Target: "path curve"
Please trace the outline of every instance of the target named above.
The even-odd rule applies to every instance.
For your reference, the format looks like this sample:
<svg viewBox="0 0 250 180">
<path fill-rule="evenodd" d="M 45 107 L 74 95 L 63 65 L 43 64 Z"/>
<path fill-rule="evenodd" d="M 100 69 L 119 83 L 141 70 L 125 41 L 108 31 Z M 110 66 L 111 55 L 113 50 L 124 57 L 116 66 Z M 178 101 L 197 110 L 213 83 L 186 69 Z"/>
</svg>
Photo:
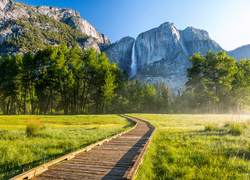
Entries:
<svg viewBox="0 0 250 180">
<path fill-rule="evenodd" d="M 84 179 L 101 179 L 105 180 L 124 179 L 133 179 L 143 159 L 144 155 L 151 140 L 155 128 L 148 122 L 135 118 L 123 115 L 122 116 L 137 122 L 137 127 L 133 130 L 108 142 L 106 142 L 101 145 L 94 148 L 90 151 L 76 155 L 73 159 L 67 161 L 63 161 L 51 167 L 46 171 L 38 176 L 32 178 L 33 180 L 62 179 L 70 179 L 75 180 Z"/>
</svg>

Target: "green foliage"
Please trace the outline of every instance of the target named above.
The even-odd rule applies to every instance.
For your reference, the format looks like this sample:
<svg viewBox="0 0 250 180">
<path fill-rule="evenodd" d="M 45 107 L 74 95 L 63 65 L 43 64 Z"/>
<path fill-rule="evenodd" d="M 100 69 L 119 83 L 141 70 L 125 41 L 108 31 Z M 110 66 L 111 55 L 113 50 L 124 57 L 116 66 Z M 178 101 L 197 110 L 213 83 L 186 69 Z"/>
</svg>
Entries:
<svg viewBox="0 0 250 180">
<path fill-rule="evenodd" d="M 151 84 L 142 83 L 139 81 L 136 80 L 132 81 L 128 81 L 123 84 L 123 88 L 122 86 L 117 93 L 117 97 L 113 99 L 112 103 L 113 105 L 109 111 L 112 113 L 141 112 L 150 113 L 172 113 L 173 99 L 170 87 L 165 84 L 167 83 L 163 82 L 157 82 L 154 86 L 151 82 Z"/>
<path fill-rule="evenodd" d="M 198 109 L 195 100 L 194 90 L 193 89 L 187 90 L 187 89 L 182 92 L 181 94 L 179 91 L 175 98 L 174 104 L 174 108 L 173 108 L 175 113 L 197 113 L 198 111 Z"/>
<path fill-rule="evenodd" d="M 211 131 L 215 130 L 216 127 L 214 125 L 208 124 L 209 125 L 205 125 L 205 129 L 203 130 L 207 131 Z"/>
<path fill-rule="evenodd" d="M 157 82 L 155 86 L 156 87 L 157 95 L 157 100 L 156 106 L 158 114 L 159 113 L 172 113 L 173 111 L 173 104 L 174 100 L 173 99 L 171 90 L 169 85 L 166 85 L 166 83 L 161 81 L 162 82 Z"/>
<path fill-rule="evenodd" d="M 54 19 L 48 16 L 44 15 L 39 15 L 39 16 L 28 18 L 21 18 L 16 20 L 12 20 L 7 23 L 6 28 L 14 27 L 19 30 L 20 33 L 13 31 L 13 35 L 9 36 L 3 41 L 2 41 L 0 50 L 3 52 L 17 51 L 17 49 L 21 49 L 26 52 L 31 51 L 35 51 L 46 48 L 49 44 L 53 45 L 57 44 L 60 45 L 65 44 L 69 47 L 74 46 L 88 37 L 84 34 L 65 23 Z M 13 47 L 14 49 L 9 50 Z"/>
<path fill-rule="evenodd" d="M 232 124 L 228 127 L 230 128 L 229 134 L 231 134 L 235 136 L 237 136 L 241 135 L 243 131 L 242 124 L 238 123 L 236 124 Z"/>
<path fill-rule="evenodd" d="M 187 75 L 189 79 L 186 84 L 187 90 L 192 90 L 192 97 L 195 103 L 195 107 L 199 112 L 208 113 L 220 113 L 233 111 L 238 112 L 244 109 L 247 105 L 249 105 L 248 101 L 250 93 L 250 83 L 249 74 L 250 60 L 241 60 L 238 62 L 233 58 L 226 55 L 226 52 L 221 51 L 214 53 L 209 50 L 205 56 L 199 54 L 195 54 L 189 59 L 192 63 L 192 67 L 187 70 Z"/>
<path fill-rule="evenodd" d="M 250 60 L 248 59 L 241 59 L 240 61 L 236 63 L 237 69 L 238 70 L 236 74 L 235 75 L 235 79 L 233 82 L 233 88 L 231 94 L 232 97 L 234 97 L 232 101 L 234 107 L 239 111 L 248 111 L 247 106 L 249 105 L 250 95 Z"/>
<path fill-rule="evenodd" d="M 27 136 L 33 136 L 37 135 L 37 134 L 39 131 L 41 127 L 41 119 L 38 119 L 38 121 L 35 117 L 32 119 L 28 120 L 28 123 L 26 127 L 26 132 Z"/>
<path fill-rule="evenodd" d="M 109 106 L 111 101 L 116 95 L 115 91 L 123 81 L 123 77 L 119 68 L 114 63 L 110 63 L 109 60 L 104 53 L 99 54 L 92 48 L 85 51 L 81 50 L 78 46 L 69 49 L 64 45 L 60 46 L 50 47 L 40 50 L 34 54 L 29 52 L 22 56 L 7 56 L 0 59 L 0 69 L 4 69 L 0 73 L 0 97 L 2 101 L 0 105 L 4 114 L 46 114 L 50 111 L 51 114 L 56 112 L 68 114 L 89 113 L 105 113 L 107 106 Z"/>
</svg>

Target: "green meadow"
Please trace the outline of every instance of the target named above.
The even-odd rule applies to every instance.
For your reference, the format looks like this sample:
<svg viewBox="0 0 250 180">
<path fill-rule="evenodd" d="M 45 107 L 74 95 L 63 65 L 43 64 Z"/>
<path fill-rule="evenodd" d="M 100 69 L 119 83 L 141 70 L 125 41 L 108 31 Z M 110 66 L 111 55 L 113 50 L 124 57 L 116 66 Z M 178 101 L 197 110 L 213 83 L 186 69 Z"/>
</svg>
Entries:
<svg viewBox="0 0 250 180">
<path fill-rule="evenodd" d="M 237 179 L 241 180 L 246 179 L 250 179 L 250 127 L 250 117 L 246 116 L 220 115 L 170 115 L 148 114 L 129 114 L 132 116 L 146 120 L 152 123 L 157 128 L 145 156 L 136 178 L 137 180 L 146 179 L 154 180 L 169 179 Z"/>
<path fill-rule="evenodd" d="M 1 115 L 0 118 L 0 179 L 8 179 L 27 170 L 74 151 L 121 132 L 132 127 L 134 123 L 129 121 L 124 118 L 114 115 L 86 115 L 64 116 L 29 116 L 25 115 L 19 116 L 7 116 Z M 28 125 L 33 125 L 32 127 L 37 128 L 37 131 L 31 131 L 36 133 L 30 135 L 26 131 Z"/>
<path fill-rule="evenodd" d="M 220 115 L 175 115 L 153 114 L 131 114 L 129 115 L 146 120 L 152 123 L 156 128 L 154 135 L 137 175 L 136 179 L 141 180 L 153 179 L 157 180 L 166 179 L 250 179 L 250 117 L 246 116 Z M 123 131 L 133 126 L 133 123 L 121 117 L 114 115 L 87 115 L 65 116 L 8 116 L 0 115 L 0 179 L 8 179 L 27 170 L 56 158 Z M 31 124 L 39 126 L 38 131 L 31 135 L 27 133 L 27 127 Z"/>
</svg>

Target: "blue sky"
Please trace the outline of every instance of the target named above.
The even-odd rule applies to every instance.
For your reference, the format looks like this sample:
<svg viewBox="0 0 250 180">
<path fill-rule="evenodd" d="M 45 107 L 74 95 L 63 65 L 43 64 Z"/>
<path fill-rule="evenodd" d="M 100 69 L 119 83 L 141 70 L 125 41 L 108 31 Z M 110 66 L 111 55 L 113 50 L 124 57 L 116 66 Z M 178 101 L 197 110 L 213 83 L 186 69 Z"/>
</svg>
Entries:
<svg viewBox="0 0 250 180">
<path fill-rule="evenodd" d="M 173 22 L 177 28 L 181 30 L 186 28 L 187 26 L 191 26 L 208 31 L 211 38 L 221 45 L 226 50 L 231 50 L 246 44 L 250 44 L 250 0 L 170 0 L 90 0 L 25 0 L 24 3 L 31 5 L 45 5 L 70 8 L 79 11 L 82 18 L 86 19 L 90 23 L 101 33 L 106 34 L 109 39 L 114 42 L 125 36 L 130 36 L 136 38 L 139 33 L 143 32 L 156 27 L 165 22 Z"/>
</svg>

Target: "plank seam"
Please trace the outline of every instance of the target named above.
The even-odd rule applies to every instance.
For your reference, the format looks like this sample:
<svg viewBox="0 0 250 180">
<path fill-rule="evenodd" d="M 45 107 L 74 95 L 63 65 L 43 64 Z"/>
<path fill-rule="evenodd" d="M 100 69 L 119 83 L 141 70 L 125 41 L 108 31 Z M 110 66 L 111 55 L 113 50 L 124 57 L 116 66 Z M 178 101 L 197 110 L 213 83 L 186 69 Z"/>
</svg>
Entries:
<svg viewBox="0 0 250 180">
<path fill-rule="evenodd" d="M 18 180 L 31 179 L 31 178 L 40 174 L 41 174 L 49 169 L 49 167 L 65 160 L 69 160 L 73 158 L 78 154 L 84 152 L 90 151 L 94 147 L 102 145 L 104 142 L 108 142 L 129 132 L 133 130 L 137 127 L 138 123 L 137 121 L 136 124 L 131 128 L 130 129 L 113 136 L 100 141 L 88 146 L 81 149 L 68 154 L 53 160 L 49 162 L 34 168 L 16 176 L 10 179 L 11 180 Z M 136 122 L 133 120 L 132 120 L 132 121 Z"/>
<path fill-rule="evenodd" d="M 144 157 L 145 154 L 152 139 L 155 129 L 155 127 L 150 123 L 144 120 L 140 119 L 130 116 L 124 115 L 120 115 L 123 117 L 125 117 L 131 119 L 131 120 L 136 119 L 144 122 L 148 124 L 153 130 L 145 145 L 141 151 L 136 161 L 132 167 L 127 175 L 125 175 L 126 179 L 131 180 L 133 180 L 134 179 L 137 172 L 139 168 L 143 161 Z"/>
</svg>

